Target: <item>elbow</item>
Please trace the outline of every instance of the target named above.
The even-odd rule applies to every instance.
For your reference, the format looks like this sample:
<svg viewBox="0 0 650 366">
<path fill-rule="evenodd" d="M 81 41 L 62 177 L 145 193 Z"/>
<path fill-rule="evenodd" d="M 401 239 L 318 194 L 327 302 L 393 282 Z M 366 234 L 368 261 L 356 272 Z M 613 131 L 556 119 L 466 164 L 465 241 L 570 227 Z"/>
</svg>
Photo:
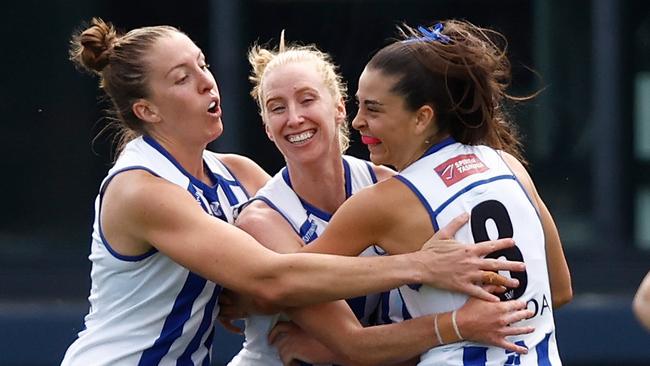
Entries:
<svg viewBox="0 0 650 366">
<path fill-rule="evenodd" d="M 283 308 L 290 294 L 281 286 L 275 284 L 275 281 L 263 281 L 258 288 L 253 290 L 254 304 L 256 308 L 264 313 L 265 311 L 278 312 L 273 310 L 273 309 L 277 310 Z"/>
<path fill-rule="evenodd" d="M 571 286 L 568 286 L 567 288 L 557 292 L 553 294 L 553 305 L 555 309 L 559 308 L 567 304 L 572 301 L 574 296 L 573 291 Z"/>
</svg>

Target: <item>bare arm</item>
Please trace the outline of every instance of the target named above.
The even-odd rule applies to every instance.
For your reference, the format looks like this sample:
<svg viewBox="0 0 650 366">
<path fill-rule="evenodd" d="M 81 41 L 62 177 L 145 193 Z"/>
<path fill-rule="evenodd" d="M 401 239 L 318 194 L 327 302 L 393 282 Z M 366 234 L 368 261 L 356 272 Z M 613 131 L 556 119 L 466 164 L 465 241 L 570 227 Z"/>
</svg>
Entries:
<svg viewBox="0 0 650 366">
<path fill-rule="evenodd" d="M 206 214 L 186 191 L 177 186 L 143 171 L 135 170 L 118 174 L 109 185 L 104 196 L 101 221 L 106 235 L 110 243 L 119 243 L 117 250 L 146 252 L 152 246 L 190 270 L 231 289 L 250 295 L 255 295 L 270 302 L 287 305 L 303 305 L 382 291 L 407 283 L 428 283 L 439 275 L 431 270 L 440 259 L 434 250 L 412 253 L 408 255 L 376 258 L 352 258 L 324 255 L 302 254 L 277 254 L 265 248 L 242 230 Z"/>
<path fill-rule="evenodd" d="M 321 236 L 309 245 L 302 248 L 301 252 L 313 252 L 353 256 L 357 255 L 371 244 L 377 244 L 392 255 L 417 251 L 433 236 L 433 229 L 427 213 L 415 196 L 400 182 L 395 179 L 391 179 L 366 188 L 349 198 L 337 211 Z M 524 267 L 523 263 L 484 258 L 482 257 L 495 250 L 515 245 L 511 239 L 503 239 L 468 246 L 452 241 L 435 241 L 427 243 L 426 248 L 436 250 L 439 261 L 435 261 L 429 269 L 434 272 L 432 280 L 428 285 L 439 288 L 464 293 L 491 301 L 498 301 L 497 297 L 489 293 L 479 285 L 484 279 L 485 271 L 511 270 L 520 272 Z M 503 278 L 505 286 L 516 287 L 518 284 L 516 280 Z"/>
<path fill-rule="evenodd" d="M 273 329 L 270 338 L 279 349 L 283 360 L 300 359 L 309 362 L 331 362 L 354 365 L 390 365 L 408 360 L 418 356 L 427 350 L 440 345 L 434 330 L 434 314 L 397 323 L 362 328 L 347 306 L 330 303 L 297 309 L 292 309 L 288 312 L 298 327 L 287 324 L 282 324 Z M 532 311 L 527 309 L 523 301 L 511 301 L 495 303 L 472 298 L 457 312 L 457 323 L 463 339 L 504 348 L 513 352 L 526 353 L 527 349 L 508 341 L 507 336 L 529 333 L 534 329 L 530 327 L 513 327 L 508 325 L 532 316 Z M 452 312 L 437 314 L 440 333 L 444 344 L 460 341 L 456 334 L 451 321 Z M 323 359 L 324 354 L 316 341 L 308 337 L 312 335 L 339 358 Z"/>
<path fill-rule="evenodd" d="M 504 159 L 513 171 L 528 193 L 539 212 L 546 241 L 546 247 L 547 263 L 549 271 L 550 283 L 552 300 L 554 309 L 566 304 L 572 300 L 573 296 L 570 273 L 557 228 L 549 211 L 539 195 L 528 173 L 521 163 L 511 155 L 506 153 L 502 153 Z"/>
<path fill-rule="evenodd" d="M 637 318 L 643 326 L 650 330 L 650 272 L 648 272 L 639 287 L 635 295 L 633 302 L 633 310 Z"/>
</svg>

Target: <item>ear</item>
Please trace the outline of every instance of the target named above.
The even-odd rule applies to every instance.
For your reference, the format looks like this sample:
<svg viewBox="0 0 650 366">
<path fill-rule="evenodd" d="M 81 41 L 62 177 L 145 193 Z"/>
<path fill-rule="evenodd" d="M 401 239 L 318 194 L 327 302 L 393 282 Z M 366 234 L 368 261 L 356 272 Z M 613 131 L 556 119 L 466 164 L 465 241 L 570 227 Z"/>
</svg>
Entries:
<svg viewBox="0 0 650 366">
<path fill-rule="evenodd" d="M 272 134 L 269 128 L 268 123 L 265 122 L 267 121 L 263 121 L 266 133 L 268 138 L 273 142 L 275 142 Z"/>
<path fill-rule="evenodd" d="M 347 116 L 346 108 L 344 99 L 342 98 L 341 97 L 336 105 L 336 109 L 335 120 L 337 124 L 345 123 Z"/>
<path fill-rule="evenodd" d="M 139 100 L 135 102 L 132 106 L 133 113 L 140 119 L 145 122 L 151 123 L 155 123 L 160 122 L 161 119 L 157 112 L 156 108 L 147 101 L 143 99 L 139 99 Z"/>
<path fill-rule="evenodd" d="M 435 113 L 433 109 L 430 105 L 422 105 L 416 112 L 415 117 L 416 129 L 416 133 L 421 134 L 425 134 L 429 135 L 431 131 L 435 129 L 434 123 L 434 119 Z"/>
</svg>

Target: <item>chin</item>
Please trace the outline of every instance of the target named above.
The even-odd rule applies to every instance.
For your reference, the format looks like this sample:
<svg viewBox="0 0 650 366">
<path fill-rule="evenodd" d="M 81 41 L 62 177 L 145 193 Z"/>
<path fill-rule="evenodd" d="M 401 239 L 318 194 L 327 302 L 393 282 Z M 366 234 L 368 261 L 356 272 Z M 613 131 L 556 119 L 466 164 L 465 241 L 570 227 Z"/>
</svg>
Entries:
<svg viewBox="0 0 650 366">
<path fill-rule="evenodd" d="M 220 137 L 222 135 L 223 131 L 223 125 L 220 120 L 217 127 L 212 131 L 211 136 L 211 141 L 213 141 Z"/>
</svg>

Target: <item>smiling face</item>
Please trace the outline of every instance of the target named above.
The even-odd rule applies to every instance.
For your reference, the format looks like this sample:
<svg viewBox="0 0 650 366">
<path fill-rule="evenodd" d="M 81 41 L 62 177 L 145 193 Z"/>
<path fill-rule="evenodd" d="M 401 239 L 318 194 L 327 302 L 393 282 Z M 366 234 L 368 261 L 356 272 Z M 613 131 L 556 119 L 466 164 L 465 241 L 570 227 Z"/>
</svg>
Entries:
<svg viewBox="0 0 650 366">
<path fill-rule="evenodd" d="M 368 147 L 372 163 L 392 166 L 398 170 L 402 170 L 420 157 L 426 149 L 425 139 L 431 123 L 422 124 L 423 120 L 432 116 L 422 115 L 422 111 L 431 110 L 427 105 L 413 112 L 406 107 L 404 98 L 392 92 L 391 89 L 399 79 L 395 76 L 389 76 L 378 70 L 366 68 L 361 74 L 356 95 L 359 107 L 357 114 L 351 125 L 360 132 L 363 143 Z"/>
<path fill-rule="evenodd" d="M 261 86 L 263 98 L 262 103 L 262 115 L 268 137 L 272 140 L 288 162 L 312 162 L 317 161 L 327 154 L 335 154 L 340 155 L 338 127 L 341 123 L 345 123 L 345 107 L 342 100 L 336 100 L 325 84 L 323 77 L 313 62 L 307 61 L 295 61 L 276 66 L 271 70 L 267 71 Z"/>
<path fill-rule="evenodd" d="M 205 145 L 215 139 L 222 133 L 223 127 L 221 119 L 220 96 L 214 77 L 207 67 L 203 53 L 186 35 L 173 31 L 169 36 L 158 39 L 151 49 L 147 59 L 150 96 L 135 105 L 136 114 L 146 121 L 149 130 L 152 134 L 181 143 Z"/>
</svg>

